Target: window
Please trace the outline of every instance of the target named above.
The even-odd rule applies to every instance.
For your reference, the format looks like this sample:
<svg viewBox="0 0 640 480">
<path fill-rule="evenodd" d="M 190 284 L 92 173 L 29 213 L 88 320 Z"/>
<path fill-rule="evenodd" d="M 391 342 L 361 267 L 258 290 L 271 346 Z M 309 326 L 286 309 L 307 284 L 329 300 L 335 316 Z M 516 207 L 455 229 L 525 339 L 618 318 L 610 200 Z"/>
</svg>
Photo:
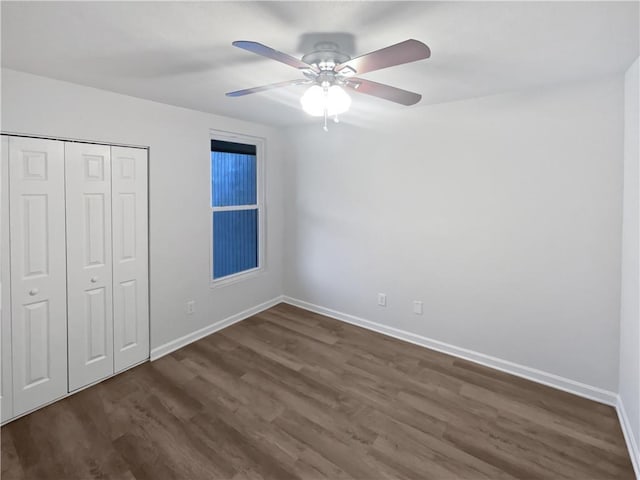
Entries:
<svg viewBox="0 0 640 480">
<path fill-rule="evenodd" d="M 214 285 L 243 278 L 248 274 L 259 271 L 262 266 L 262 258 L 263 207 L 261 199 L 262 191 L 261 185 L 262 141 L 247 137 L 214 135 L 211 141 L 211 197 L 210 201 L 212 232 L 211 279 Z"/>
</svg>

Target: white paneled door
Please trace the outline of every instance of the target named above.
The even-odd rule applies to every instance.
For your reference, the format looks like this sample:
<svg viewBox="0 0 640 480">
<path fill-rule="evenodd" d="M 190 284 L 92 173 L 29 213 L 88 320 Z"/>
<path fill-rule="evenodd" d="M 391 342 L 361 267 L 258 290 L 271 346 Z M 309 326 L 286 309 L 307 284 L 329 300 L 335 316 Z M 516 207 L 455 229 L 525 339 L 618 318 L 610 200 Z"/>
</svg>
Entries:
<svg viewBox="0 0 640 480">
<path fill-rule="evenodd" d="M 109 146 L 67 142 L 65 146 L 66 198 L 68 320 L 69 364 L 69 392 L 111 375 L 114 371 L 113 353 L 111 213 L 111 162 Z"/>
<path fill-rule="evenodd" d="M 10 137 L 9 142 L 10 210 L 12 346 L 14 415 L 18 415 L 64 395 L 67 391 L 67 341 L 65 239 L 64 146 L 62 142 L 41 139 Z"/>
<path fill-rule="evenodd" d="M 11 321 L 10 308 L 11 304 L 10 291 L 10 278 L 9 231 L 8 224 L 2 222 L 0 234 L 0 265 L 1 273 L 0 280 L 2 292 L 0 312 L 1 316 L 0 341 L 1 375 L 0 390 L 0 407 L 1 421 L 4 422 L 13 416 L 11 341 Z M 0 196 L 1 218 L 9 219 L 9 183 L 8 179 L 9 173 L 8 163 L 9 155 L 9 138 L 2 135 L 1 167 L 0 174 Z"/>
<path fill-rule="evenodd" d="M 147 198 L 147 149 L 112 146 L 111 150 L 112 166 L 112 207 L 113 243 L 113 312 L 115 371 L 117 372 L 148 358 L 149 351 L 148 267 Z"/>
</svg>

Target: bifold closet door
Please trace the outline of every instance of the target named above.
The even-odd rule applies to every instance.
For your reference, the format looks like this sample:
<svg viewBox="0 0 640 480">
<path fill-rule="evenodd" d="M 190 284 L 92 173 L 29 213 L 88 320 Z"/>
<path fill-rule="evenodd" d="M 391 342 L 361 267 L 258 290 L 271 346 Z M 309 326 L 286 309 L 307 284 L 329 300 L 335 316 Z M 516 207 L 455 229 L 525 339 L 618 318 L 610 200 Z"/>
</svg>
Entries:
<svg viewBox="0 0 640 480">
<path fill-rule="evenodd" d="M 10 283 L 9 230 L 8 225 L 4 219 L 9 219 L 9 168 L 8 164 L 9 156 L 9 140 L 7 136 L 2 136 L 2 144 L 0 168 L 0 188 L 1 192 L 0 201 L 2 223 L 0 235 L 0 268 L 0 282 L 2 286 L 1 307 L 0 349 L 1 367 L 0 398 L 0 405 L 1 421 L 3 422 L 13 417 L 12 372 L 11 347 Z"/>
<path fill-rule="evenodd" d="M 109 146 L 69 142 L 65 144 L 66 195 L 68 320 L 69 362 L 69 392 L 111 375 L 114 371 L 113 358 L 111 209 L 111 163 Z"/>
<path fill-rule="evenodd" d="M 58 141 L 28 138 L 9 137 L 11 284 L 13 391 L 14 415 L 19 415 L 64 395 L 67 391 L 67 332 L 65 244 L 64 151 L 64 144 Z"/>
<path fill-rule="evenodd" d="M 115 367 L 116 373 L 149 357 L 149 274 L 147 184 L 147 150 L 141 148 L 119 147 L 111 147 L 112 168 L 113 220 L 113 320 Z"/>
<path fill-rule="evenodd" d="M 114 350 L 115 372 L 120 371 L 149 357 L 149 317 L 148 294 L 148 232 L 147 181 L 147 150 L 138 148 L 120 147 L 112 146 L 111 149 L 112 163 L 113 277 L 114 313 Z"/>
</svg>

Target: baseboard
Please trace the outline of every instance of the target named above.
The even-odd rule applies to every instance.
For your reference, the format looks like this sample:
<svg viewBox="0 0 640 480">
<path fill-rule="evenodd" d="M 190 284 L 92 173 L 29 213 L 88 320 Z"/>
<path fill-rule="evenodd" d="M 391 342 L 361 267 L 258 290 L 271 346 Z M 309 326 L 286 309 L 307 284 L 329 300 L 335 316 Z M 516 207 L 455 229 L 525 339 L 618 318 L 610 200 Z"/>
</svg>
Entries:
<svg viewBox="0 0 640 480">
<path fill-rule="evenodd" d="M 168 354 L 215 332 L 225 328 L 272 307 L 282 302 L 284 297 L 279 296 L 255 306 L 233 315 L 223 320 L 216 322 L 196 331 L 152 349 L 150 353 L 150 360 L 154 361 Z"/>
<path fill-rule="evenodd" d="M 617 403 L 617 394 L 613 392 L 589 385 L 550 373 L 452 345 L 436 340 L 374 322 L 358 317 L 289 297 L 284 295 L 282 301 L 289 304 L 320 314 L 411 343 L 454 356 L 517 376 L 615 407 Z"/>
<path fill-rule="evenodd" d="M 618 395 L 616 406 L 617 412 L 623 433 L 629 452 L 630 456 L 635 472 L 636 478 L 640 480 L 640 450 L 639 446 L 636 442 L 631 425 L 630 421 L 627 415 L 622 398 Z"/>
</svg>

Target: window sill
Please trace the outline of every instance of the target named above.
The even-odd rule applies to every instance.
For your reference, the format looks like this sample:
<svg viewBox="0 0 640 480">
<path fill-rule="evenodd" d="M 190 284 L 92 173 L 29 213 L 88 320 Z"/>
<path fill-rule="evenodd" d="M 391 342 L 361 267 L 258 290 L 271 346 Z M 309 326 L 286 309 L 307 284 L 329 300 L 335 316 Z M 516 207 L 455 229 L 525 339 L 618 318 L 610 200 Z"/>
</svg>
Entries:
<svg viewBox="0 0 640 480">
<path fill-rule="evenodd" d="M 210 282 L 210 288 L 215 288 L 222 287 L 230 285 L 262 275 L 265 271 L 265 268 L 261 267 L 245 271 L 218 279 L 212 280 Z"/>
</svg>

